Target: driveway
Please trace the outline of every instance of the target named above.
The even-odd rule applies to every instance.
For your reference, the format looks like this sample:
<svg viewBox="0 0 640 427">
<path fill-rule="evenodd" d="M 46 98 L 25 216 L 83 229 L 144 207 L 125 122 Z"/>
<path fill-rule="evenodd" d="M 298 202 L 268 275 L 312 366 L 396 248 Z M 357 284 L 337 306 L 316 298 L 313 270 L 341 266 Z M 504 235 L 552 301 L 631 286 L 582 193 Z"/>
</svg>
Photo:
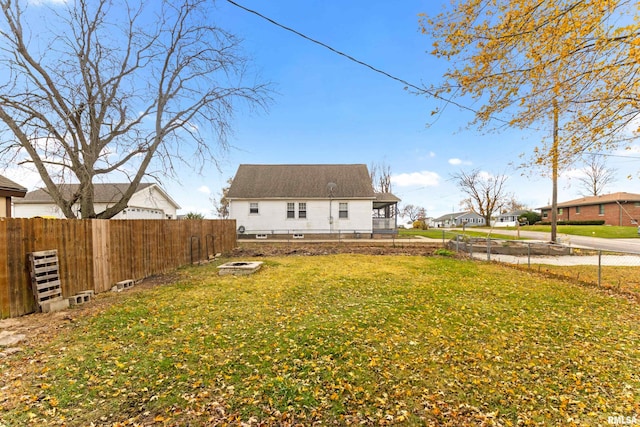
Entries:
<svg viewBox="0 0 640 427">
<path fill-rule="evenodd" d="M 608 239 L 595 237 L 581 236 L 562 234 L 557 234 L 557 242 L 569 246 L 586 248 L 599 250 L 624 252 L 636 254 L 640 254 L 640 238 L 622 239 Z M 520 237 L 550 242 L 550 233 L 545 232 L 521 231 L 519 233 Z M 498 228 L 494 228 L 493 233 L 516 236 L 518 232 L 515 230 L 506 230 Z"/>
</svg>

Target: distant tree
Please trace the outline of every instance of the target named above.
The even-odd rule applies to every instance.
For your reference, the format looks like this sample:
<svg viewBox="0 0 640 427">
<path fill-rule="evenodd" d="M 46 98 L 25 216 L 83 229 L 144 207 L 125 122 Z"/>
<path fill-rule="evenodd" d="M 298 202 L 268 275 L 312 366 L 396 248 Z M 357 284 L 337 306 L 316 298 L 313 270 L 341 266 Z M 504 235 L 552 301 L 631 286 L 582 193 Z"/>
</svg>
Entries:
<svg viewBox="0 0 640 427">
<path fill-rule="evenodd" d="M 520 215 L 519 220 L 523 219 L 522 218 L 526 219 L 526 220 L 529 225 L 533 225 L 541 220 L 541 216 L 539 213 L 532 211 L 528 211 Z"/>
<path fill-rule="evenodd" d="M 412 204 L 409 204 L 404 206 L 401 210 L 402 216 L 408 217 L 411 222 L 422 220 L 426 219 L 427 215 L 427 211 L 424 207 L 416 206 Z"/>
<path fill-rule="evenodd" d="M 505 175 L 492 175 L 476 169 L 468 173 L 461 171 L 451 176 L 453 180 L 461 191 L 469 197 L 461 201 L 461 205 L 485 218 L 486 225 L 491 224 L 491 216 L 502 208 L 507 201 L 504 185 L 508 177 Z"/>
<path fill-rule="evenodd" d="M 221 190 L 219 199 L 212 197 L 210 199 L 214 207 L 213 213 L 220 219 L 229 219 L 229 202 L 227 198 L 228 194 L 233 178 L 229 178 L 226 182 L 227 182 L 227 186 L 223 187 Z"/>
<path fill-rule="evenodd" d="M 615 169 L 606 166 L 606 162 L 603 157 L 595 155 L 590 155 L 586 162 L 586 166 L 584 170 L 585 176 L 577 178 L 579 181 L 583 190 L 579 193 L 584 196 L 597 196 L 602 194 L 605 187 L 609 184 L 615 181 Z"/>
<path fill-rule="evenodd" d="M 205 219 L 204 215 L 200 213 L 194 212 L 189 212 L 183 216 L 183 219 L 190 220 L 200 220 Z"/>
<path fill-rule="evenodd" d="M 528 210 L 527 209 L 526 205 L 520 202 L 516 199 L 514 195 L 507 195 L 507 199 L 502 209 L 505 212 L 513 212 L 517 211 Z"/>
<path fill-rule="evenodd" d="M 372 185 L 375 191 L 381 193 L 388 193 L 392 192 L 391 174 L 391 170 L 389 165 L 383 162 L 378 164 L 372 163 L 370 167 L 370 174 Z"/>
<path fill-rule="evenodd" d="M 421 219 L 419 220 L 413 221 L 412 226 L 412 228 L 417 229 L 426 230 L 429 228 L 427 223 L 425 220 Z"/>
<path fill-rule="evenodd" d="M 370 167 L 370 175 L 373 188 L 375 192 L 382 193 L 392 193 L 391 170 L 389 165 L 383 162 L 378 164 L 372 163 Z M 387 206 L 384 210 L 384 218 L 390 218 L 394 216 L 395 212 L 392 206 Z"/>
<path fill-rule="evenodd" d="M 268 86 L 246 78 L 248 60 L 241 54 L 239 38 L 215 25 L 212 2 L 205 0 L 84 0 L 55 2 L 0 0 L 0 121 L 5 126 L 0 135 L 0 154 L 4 163 L 28 163 L 37 170 L 49 195 L 67 218 L 75 218 L 78 210 L 72 208 L 79 204 L 82 217 L 109 219 L 124 209 L 144 177 L 159 173 L 175 176 L 175 163 L 184 162 L 196 167 L 215 162 L 217 148 L 225 149 L 233 115 L 239 103 L 263 108 L 269 100 Z M 103 211 L 95 212 L 94 183 L 110 181 L 115 174 L 126 177 L 129 187 Z M 78 190 L 68 196 L 58 183 L 78 183 Z"/>
</svg>

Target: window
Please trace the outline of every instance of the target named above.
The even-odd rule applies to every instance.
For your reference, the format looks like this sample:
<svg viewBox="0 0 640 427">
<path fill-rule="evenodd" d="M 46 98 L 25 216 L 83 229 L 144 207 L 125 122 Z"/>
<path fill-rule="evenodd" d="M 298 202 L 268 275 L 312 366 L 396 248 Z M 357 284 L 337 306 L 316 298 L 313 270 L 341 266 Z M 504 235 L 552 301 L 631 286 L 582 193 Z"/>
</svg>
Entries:
<svg viewBox="0 0 640 427">
<path fill-rule="evenodd" d="M 575 213 L 578 214 L 580 214 L 580 208 L 578 205 L 575 209 Z"/>
<path fill-rule="evenodd" d="M 558 215 L 563 215 L 563 208 L 559 208 L 558 211 Z"/>
<path fill-rule="evenodd" d="M 257 214 L 259 213 L 258 204 L 257 202 L 252 202 L 250 203 L 249 212 L 251 214 Z"/>
<path fill-rule="evenodd" d="M 289 219 L 291 218 L 295 218 L 295 203 L 289 202 L 287 204 L 287 218 Z"/>
<path fill-rule="evenodd" d="M 548 211 L 543 211 L 543 218 L 547 218 L 548 216 Z"/>
<path fill-rule="evenodd" d="M 306 202 L 300 202 L 302 203 L 298 203 L 298 217 L 301 218 L 305 218 L 307 217 L 306 206 Z"/>
<path fill-rule="evenodd" d="M 600 204 L 599 207 L 599 215 L 604 215 L 605 212 L 604 211 L 605 209 L 604 204 Z"/>
<path fill-rule="evenodd" d="M 348 203 L 339 203 L 339 218 L 348 218 Z"/>
</svg>

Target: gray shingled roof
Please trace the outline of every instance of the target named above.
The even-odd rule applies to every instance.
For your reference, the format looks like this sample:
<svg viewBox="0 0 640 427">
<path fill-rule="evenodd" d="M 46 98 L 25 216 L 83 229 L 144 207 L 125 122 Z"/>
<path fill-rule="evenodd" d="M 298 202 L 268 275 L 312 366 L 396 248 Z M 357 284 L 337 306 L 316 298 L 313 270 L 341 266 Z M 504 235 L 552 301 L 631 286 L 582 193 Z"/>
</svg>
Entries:
<svg viewBox="0 0 640 427">
<path fill-rule="evenodd" d="M 620 202 L 640 202 L 640 194 L 620 192 L 602 195 L 585 197 L 564 202 L 558 203 L 556 207 L 560 208 L 600 204 Z M 551 206 L 546 206 L 538 209 L 551 209 Z"/>
<path fill-rule="evenodd" d="M 0 176 L 0 191 L 8 193 L 11 193 L 12 196 L 21 197 L 27 192 L 26 188 L 1 175 Z"/>
<path fill-rule="evenodd" d="M 94 203 L 112 203 L 117 201 L 126 190 L 130 184 L 126 183 L 98 183 L 94 185 Z M 53 201 L 51 197 L 45 190 L 41 188 L 26 194 L 25 198 L 15 203 L 48 203 Z M 61 184 L 60 187 L 63 194 L 67 198 L 77 190 L 79 186 L 78 184 Z M 136 192 L 153 185 L 152 183 L 141 183 L 136 190 Z"/>
<path fill-rule="evenodd" d="M 250 165 L 244 164 L 239 166 L 228 193 L 228 199 L 300 198 L 329 198 L 329 183 L 336 183 L 332 193 L 332 198 L 349 199 L 365 198 L 374 200 L 375 196 L 367 166 L 363 164 L 341 164 L 275 165 Z"/>
</svg>

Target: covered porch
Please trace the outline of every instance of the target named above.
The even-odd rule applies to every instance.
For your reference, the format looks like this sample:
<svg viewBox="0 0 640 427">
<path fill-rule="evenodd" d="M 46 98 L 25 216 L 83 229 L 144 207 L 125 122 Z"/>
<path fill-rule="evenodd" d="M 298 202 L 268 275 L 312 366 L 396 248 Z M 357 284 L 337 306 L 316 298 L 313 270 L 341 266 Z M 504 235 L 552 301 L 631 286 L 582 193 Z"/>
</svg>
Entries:
<svg viewBox="0 0 640 427">
<path fill-rule="evenodd" d="M 398 210 L 397 205 L 401 200 L 396 196 L 391 193 L 375 193 L 376 198 L 373 202 L 373 207 L 372 224 L 373 234 L 397 234 L 398 230 L 398 226 L 397 222 L 398 216 Z"/>
</svg>

